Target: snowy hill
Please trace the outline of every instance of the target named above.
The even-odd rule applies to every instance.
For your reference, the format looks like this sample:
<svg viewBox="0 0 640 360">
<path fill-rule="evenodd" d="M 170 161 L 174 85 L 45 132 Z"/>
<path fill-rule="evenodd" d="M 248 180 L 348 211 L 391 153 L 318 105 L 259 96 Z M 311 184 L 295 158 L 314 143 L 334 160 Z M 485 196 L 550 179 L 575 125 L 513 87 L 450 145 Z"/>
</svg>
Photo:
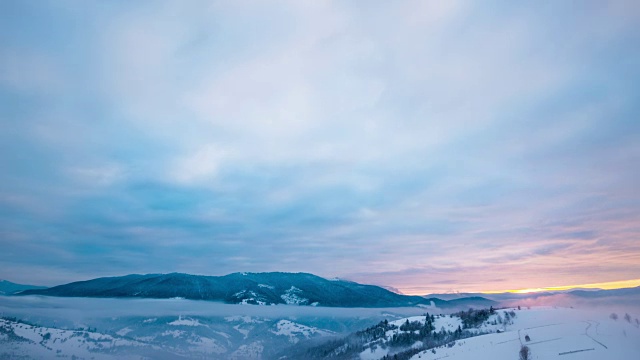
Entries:
<svg viewBox="0 0 640 360">
<path fill-rule="evenodd" d="M 131 339 L 81 330 L 67 330 L 37 326 L 10 319 L 2 318 L 0 324 L 0 358 L 51 358 L 59 356 L 102 359 L 139 358 L 136 354 L 141 354 L 145 353 L 151 355 L 157 351 L 158 347 L 142 342 Z"/>
<path fill-rule="evenodd" d="M 524 345 L 529 349 L 529 359 L 637 359 L 640 352 L 640 320 L 629 314 L 620 314 L 599 310 L 577 310 L 569 308 L 542 307 L 530 309 L 504 309 L 486 313 L 479 311 L 460 312 L 453 315 L 430 315 L 409 317 L 390 322 L 386 321 L 338 340 L 333 340 L 311 348 L 301 350 L 293 357 L 325 359 L 360 359 L 365 360 L 388 359 L 434 360 L 439 359 L 455 360 L 488 359 L 502 360 L 517 359 Z"/>
<path fill-rule="evenodd" d="M 138 359 L 142 357 L 167 359 L 194 358 L 251 359 L 271 358 L 274 349 L 284 349 L 305 340 L 332 335 L 331 331 L 325 330 L 284 319 L 274 321 L 269 319 L 244 316 L 231 316 L 222 320 L 193 317 L 172 317 L 125 319 L 121 320 L 115 318 L 110 323 L 118 325 L 114 328 L 105 328 L 98 331 L 94 328 L 86 328 L 71 330 L 40 326 L 9 318 L 0 319 L 0 358 L 38 358 L 71 357 L 93 359 Z"/>
<path fill-rule="evenodd" d="M 393 307 L 422 305 L 428 305 L 435 300 L 438 307 L 446 307 L 448 303 L 437 299 L 428 299 L 418 296 L 401 295 L 373 285 L 364 285 L 349 281 L 337 280 L 328 280 L 311 274 L 275 272 L 271 273 L 236 273 L 218 277 L 214 276 L 202 276 L 176 273 L 166 274 L 131 275 L 119 277 L 100 278 L 86 281 L 75 282 L 46 289 L 24 291 L 20 295 L 41 295 L 71 297 L 129 297 L 152 298 L 183 298 L 187 299 L 219 301 L 236 304 L 255 304 L 260 305 L 283 304 L 340 307 Z M 489 300 L 477 298 L 472 301 L 483 304 Z"/>
<path fill-rule="evenodd" d="M 625 320 L 625 315 L 612 316 L 613 313 L 602 311 L 590 311 L 561 308 L 536 308 L 529 310 L 514 311 L 518 314 L 505 332 L 486 335 L 458 341 L 454 346 L 447 346 L 421 352 L 413 356 L 411 360 L 432 360 L 445 358 L 449 360 L 486 359 L 506 360 L 518 358 L 521 347 L 526 345 L 530 350 L 530 359 L 614 359 L 625 360 L 638 359 L 640 352 L 640 323 L 630 316 Z"/>
<path fill-rule="evenodd" d="M 390 356 L 406 358 L 424 349 L 429 349 L 467 338 L 494 331 L 505 326 L 509 318 L 503 320 L 499 313 L 491 309 L 461 311 L 450 315 L 440 315 L 428 314 L 404 318 L 392 321 L 384 320 L 373 326 L 351 334 L 341 339 L 335 339 L 308 349 L 300 349 L 300 352 L 295 354 L 294 358 L 308 358 L 363 359 L 372 360 Z"/>
</svg>

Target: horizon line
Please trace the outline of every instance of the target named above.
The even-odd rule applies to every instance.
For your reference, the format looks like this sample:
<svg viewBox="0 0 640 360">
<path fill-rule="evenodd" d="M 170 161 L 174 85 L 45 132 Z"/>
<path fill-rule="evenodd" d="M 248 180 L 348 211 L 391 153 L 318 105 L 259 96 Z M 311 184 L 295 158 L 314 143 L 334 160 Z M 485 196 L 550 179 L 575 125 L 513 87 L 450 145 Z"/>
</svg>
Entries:
<svg viewBox="0 0 640 360">
<path fill-rule="evenodd" d="M 540 292 L 555 291 L 563 291 L 575 289 L 590 289 L 611 290 L 627 288 L 640 287 L 640 278 L 636 279 L 624 280 L 606 282 L 592 283 L 587 284 L 567 285 L 536 288 L 525 288 L 517 289 L 497 290 L 481 291 L 481 293 L 486 294 L 511 293 L 520 294 L 524 294 Z"/>
</svg>

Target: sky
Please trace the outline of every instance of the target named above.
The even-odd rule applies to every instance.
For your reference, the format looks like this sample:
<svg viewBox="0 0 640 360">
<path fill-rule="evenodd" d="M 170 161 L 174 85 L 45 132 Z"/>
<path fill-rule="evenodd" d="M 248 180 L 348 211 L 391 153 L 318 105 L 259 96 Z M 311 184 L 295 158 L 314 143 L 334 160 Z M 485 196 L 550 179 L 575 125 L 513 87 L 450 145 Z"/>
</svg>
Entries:
<svg viewBox="0 0 640 360">
<path fill-rule="evenodd" d="M 129 1 L 0 1 L 0 278 L 21 283 L 52 285 L 102 276 L 178 272 L 209 275 L 273 271 L 303 272 L 395 287 L 408 294 L 541 288 L 640 279 L 640 6 L 638 1 L 549 1 L 526 3 L 507 1 Z"/>
</svg>

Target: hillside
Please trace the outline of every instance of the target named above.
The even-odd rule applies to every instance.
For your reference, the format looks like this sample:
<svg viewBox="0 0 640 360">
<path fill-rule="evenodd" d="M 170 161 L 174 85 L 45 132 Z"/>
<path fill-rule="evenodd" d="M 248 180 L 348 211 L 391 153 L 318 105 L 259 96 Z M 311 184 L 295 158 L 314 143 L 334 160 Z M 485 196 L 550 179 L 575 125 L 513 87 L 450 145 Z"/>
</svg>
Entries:
<svg viewBox="0 0 640 360">
<path fill-rule="evenodd" d="M 391 321 L 383 321 L 376 325 L 341 338 L 332 340 L 310 347 L 287 350 L 292 358 L 362 360 L 435 360 L 439 359 L 458 360 L 477 360 L 481 359 L 504 360 L 517 359 L 523 346 L 529 347 L 530 359 L 637 359 L 640 352 L 640 322 L 633 315 L 612 313 L 601 310 L 577 310 L 569 308 L 540 307 L 529 309 L 476 310 L 459 312 L 451 315 L 431 315 L 417 316 Z"/>
</svg>

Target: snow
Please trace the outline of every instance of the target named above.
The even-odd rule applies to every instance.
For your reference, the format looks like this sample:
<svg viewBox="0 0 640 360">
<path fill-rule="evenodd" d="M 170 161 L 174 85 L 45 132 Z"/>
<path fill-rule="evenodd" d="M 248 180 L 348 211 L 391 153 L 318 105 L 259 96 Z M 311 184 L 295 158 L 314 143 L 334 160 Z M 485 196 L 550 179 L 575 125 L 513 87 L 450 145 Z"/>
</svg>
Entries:
<svg viewBox="0 0 640 360">
<path fill-rule="evenodd" d="M 133 355 L 129 356 L 122 353 L 111 353 L 107 354 L 101 351 L 111 351 L 118 348 L 140 347 L 149 345 L 132 340 L 119 338 L 104 334 L 82 331 L 66 330 L 30 325 L 0 318 L 0 327 L 3 333 L 8 334 L 12 333 L 23 340 L 9 342 L 0 346 L 0 350 L 11 351 L 0 354 L 0 357 L 9 354 L 13 357 L 44 358 L 53 358 L 61 354 L 73 354 L 80 357 L 99 359 L 136 358 Z M 9 339 L 9 336 L 3 336 L 0 340 Z"/>
<path fill-rule="evenodd" d="M 260 323 L 264 322 L 263 320 L 249 316 L 242 316 L 238 315 L 236 316 L 230 316 L 223 318 L 228 322 L 234 322 L 253 323 Z"/>
<path fill-rule="evenodd" d="M 271 330 L 271 332 L 277 335 L 288 336 L 291 343 L 296 343 L 300 340 L 299 337 L 308 338 L 315 334 L 322 335 L 327 335 L 332 334 L 328 331 L 324 330 L 320 330 L 314 327 L 311 327 L 293 322 L 289 320 L 283 320 L 278 321 L 275 325 L 276 330 Z"/>
<path fill-rule="evenodd" d="M 121 336 L 125 336 L 133 330 L 127 327 L 124 328 L 116 332 L 117 335 Z"/>
<path fill-rule="evenodd" d="M 241 346 L 229 356 L 231 360 L 242 359 L 260 359 L 264 348 L 263 344 L 259 341 L 256 341 L 249 344 L 243 345 Z"/>
<path fill-rule="evenodd" d="M 434 323 L 435 331 L 439 331 L 443 328 L 448 331 L 455 331 L 458 327 L 458 326 L 462 327 L 462 322 L 460 318 L 456 316 L 452 317 L 448 316 L 437 316 Z M 424 316 L 423 319 L 424 321 Z"/>
<path fill-rule="evenodd" d="M 533 359 L 578 359 L 585 360 L 608 359 L 637 359 L 640 352 L 640 329 L 622 320 L 615 321 L 607 317 L 609 313 L 570 309 L 534 308 L 530 310 L 514 310 L 517 315 L 512 324 L 507 326 L 505 332 L 489 334 L 460 340 L 453 347 L 442 347 L 435 349 L 435 355 L 430 349 L 413 356 L 411 360 L 432 360 L 444 358 L 448 360 L 473 360 L 486 359 L 505 360 L 517 358 L 521 345 L 528 345 Z M 531 341 L 524 339 L 528 335 Z"/>
<path fill-rule="evenodd" d="M 206 326 L 197 320 L 196 319 L 182 318 L 180 315 L 179 319 L 172 322 L 168 323 L 168 325 L 177 326 Z"/>
<path fill-rule="evenodd" d="M 160 336 L 171 336 L 175 338 L 181 337 L 183 335 L 187 333 L 185 331 L 177 330 L 167 330 L 160 334 Z"/>
<path fill-rule="evenodd" d="M 241 300 L 239 304 L 246 305 L 255 304 L 253 303 L 260 305 L 266 305 L 266 301 L 261 297 L 257 295 L 254 291 L 246 290 L 241 290 L 232 296 Z"/>
<path fill-rule="evenodd" d="M 262 284 L 257 285 L 262 288 L 265 288 L 272 289 L 272 290 L 276 288 L 273 286 Z"/>
<path fill-rule="evenodd" d="M 251 326 L 247 328 L 242 328 L 242 324 L 237 325 L 233 326 L 234 329 L 243 335 L 245 340 L 247 338 L 249 333 L 253 328 L 253 326 Z"/>
<path fill-rule="evenodd" d="M 286 291 L 284 295 L 279 296 L 284 300 L 286 304 L 293 305 L 302 305 L 308 303 L 309 300 L 298 295 L 302 293 L 302 290 L 294 286 L 290 286 L 292 287 Z"/>
<path fill-rule="evenodd" d="M 265 301 L 259 300 L 254 299 L 256 298 L 248 298 L 241 300 L 242 301 L 238 304 L 245 305 L 253 305 L 254 303 L 258 305 L 267 305 Z"/>
<path fill-rule="evenodd" d="M 214 339 L 203 337 L 196 336 L 196 337 L 187 341 L 189 344 L 194 345 L 189 347 L 190 352 L 197 352 L 209 354 L 213 353 L 218 354 L 225 353 L 226 349 L 222 346 L 217 343 Z"/>
</svg>

